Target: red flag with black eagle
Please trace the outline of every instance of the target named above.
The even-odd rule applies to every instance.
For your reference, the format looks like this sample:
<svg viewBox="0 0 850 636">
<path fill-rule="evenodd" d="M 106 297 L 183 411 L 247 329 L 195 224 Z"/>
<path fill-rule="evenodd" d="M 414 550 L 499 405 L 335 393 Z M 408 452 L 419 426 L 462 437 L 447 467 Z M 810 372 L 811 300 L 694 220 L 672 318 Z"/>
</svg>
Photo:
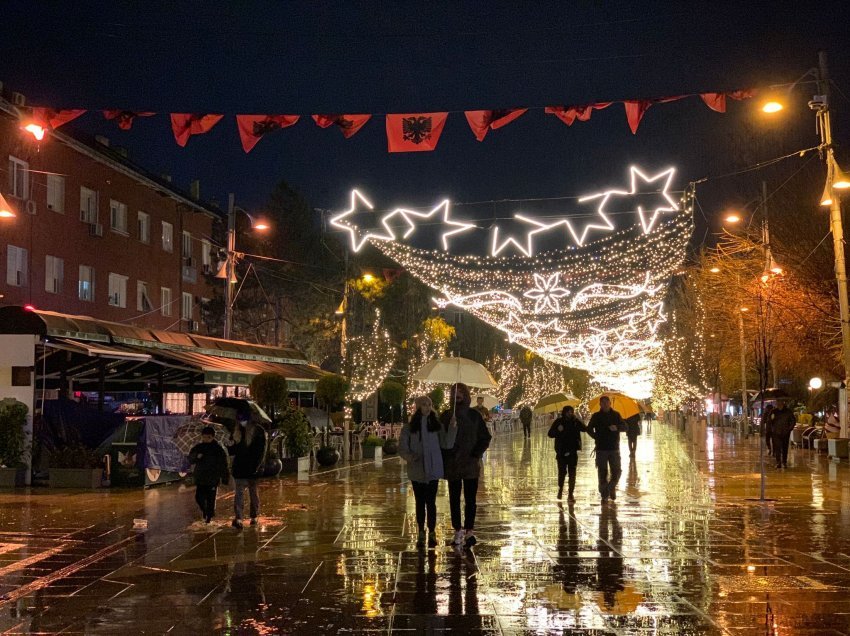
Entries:
<svg viewBox="0 0 850 636">
<path fill-rule="evenodd" d="M 217 114 L 194 114 L 172 113 L 171 116 L 172 128 L 175 139 L 180 147 L 185 147 L 190 137 L 194 135 L 206 133 L 222 119 L 223 115 Z"/>
<path fill-rule="evenodd" d="M 333 125 L 340 129 L 343 135 L 346 139 L 351 137 L 359 131 L 372 116 L 369 114 L 317 114 L 312 116 L 317 125 L 322 128 L 327 128 Z"/>
<path fill-rule="evenodd" d="M 299 115 L 237 115 L 236 118 L 240 136 L 244 151 L 247 153 L 254 147 L 263 136 L 271 132 L 294 125 L 299 119 Z"/>
<path fill-rule="evenodd" d="M 83 109 L 57 110 L 46 108 L 37 107 L 32 109 L 32 117 L 43 129 L 55 129 L 68 122 L 78 117 L 87 111 Z"/>
<path fill-rule="evenodd" d="M 104 117 L 108 120 L 115 120 L 121 130 L 131 130 L 133 122 L 136 117 L 148 117 L 156 114 L 152 112 L 137 112 L 125 110 L 103 110 Z"/>
<path fill-rule="evenodd" d="M 435 150 L 448 116 L 448 112 L 438 112 L 436 113 L 424 113 L 390 114 L 386 115 L 386 128 L 389 152 L 406 152 L 429 151 Z"/>
<path fill-rule="evenodd" d="M 465 115 L 470 126 L 477 140 L 482 142 L 489 129 L 495 130 L 515 120 L 526 112 L 528 109 L 506 109 L 504 110 L 487 110 L 465 111 Z"/>
</svg>

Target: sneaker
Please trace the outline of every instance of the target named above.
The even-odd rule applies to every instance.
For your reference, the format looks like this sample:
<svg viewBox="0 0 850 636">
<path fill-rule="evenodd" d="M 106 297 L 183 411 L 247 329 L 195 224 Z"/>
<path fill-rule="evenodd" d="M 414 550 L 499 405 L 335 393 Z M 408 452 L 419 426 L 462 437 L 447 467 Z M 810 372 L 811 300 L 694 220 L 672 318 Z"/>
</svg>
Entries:
<svg viewBox="0 0 850 636">
<path fill-rule="evenodd" d="M 430 531 L 428 537 L 428 547 L 431 548 L 435 548 L 438 544 L 438 543 L 435 531 Z"/>
<path fill-rule="evenodd" d="M 558 500 L 562 499 L 562 495 L 563 493 L 562 489 L 559 489 L 557 494 L 557 498 Z"/>
<path fill-rule="evenodd" d="M 237 529 L 238 530 L 242 530 L 243 528 L 243 524 L 241 520 L 239 519 L 234 519 L 231 524 L 233 528 Z"/>
<path fill-rule="evenodd" d="M 473 532 L 470 529 L 465 536 L 464 547 L 468 549 L 477 544 L 477 540 Z"/>
<path fill-rule="evenodd" d="M 465 531 L 461 529 L 456 530 L 452 543 L 455 545 L 459 546 L 464 543 Z"/>
<path fill-rule="evenodd" d="M 569 493 L 567 501 L 570 503 L 574 503 L 577 501 L 572 493 Z"/>
<path fill-rule="evenodd" d="M 417 538 L 416 545 L 419 549 L 425 546 L 426 540 L 426 536 L 424 531 L 419 531 Z"/>
<path fill-rule="evenodd" d="M 252 526 L 256 526 L 258 523 L 258 521 L 256 517 L 252 517 L 250 521 L 250 525 Z"/>
</svg>

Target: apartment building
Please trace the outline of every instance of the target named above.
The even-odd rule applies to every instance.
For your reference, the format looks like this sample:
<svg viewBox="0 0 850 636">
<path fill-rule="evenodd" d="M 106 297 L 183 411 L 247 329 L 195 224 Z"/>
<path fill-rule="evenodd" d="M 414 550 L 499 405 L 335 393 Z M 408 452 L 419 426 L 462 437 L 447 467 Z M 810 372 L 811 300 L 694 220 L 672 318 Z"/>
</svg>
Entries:
<svg viewBox="0 0 850 636">
<path fill-rule="evenodd" d="M 0 188 L 16 215 L 12 218 L 0 218 L 0 305 L 31 305 L 37 309 L 87 316 L 130 325 L 175 331 L 206 333 L 202 310 L 213 292 L 204 275 L 215 268 L 217 250 L 211 240 L 214 224 L 223 218 L 220 209 L 198 200 L 197 189 L 192 195 L 172 186 L 168 178 L 154 175 L 131 162 L 121 150 L 111 147 L 107 138 L 86 138 L 69 124 L 47 134 L 40 143 L 22 129 L 18 111 L 9 101 L 0 101 Z"/>
</svg>

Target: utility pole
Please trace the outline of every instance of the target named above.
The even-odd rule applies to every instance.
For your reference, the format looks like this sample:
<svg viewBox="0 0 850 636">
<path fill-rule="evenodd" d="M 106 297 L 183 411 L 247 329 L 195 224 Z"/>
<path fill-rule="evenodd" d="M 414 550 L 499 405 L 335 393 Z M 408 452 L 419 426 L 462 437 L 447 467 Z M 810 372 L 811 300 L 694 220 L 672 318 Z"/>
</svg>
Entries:
<svg viewBox="0 0 850 636">
<path fill-rule="evenodd" d="M 765 257 L 765 264 L 764 275 L 768 275 L 767 283 L 774 272 L 775 264 L 772 254 L 770 240 L 768 206 L 767 204 L 768 198 L 766 181 L 762 180 L 762 239 L 764 247 Z M 773 381 L 773 387 L 779 388 L 779 381 L 777 371 L 777 364 L 775 352 L 771 354 L 771 370 Z"/>
<path fill-rule="evenodd" d="M 831 196 L 830 211 L 830 227 L 833 237 L 835 275 L 838 287 L 842 349 L 842 359 L 844 367 L 844 385 L 847 386 L 850 373 L 850 307 L 848 303 L 848 292 L 842 219 L 839 193 L 832 192 L 836 163 L 833 146 L 829 103 L 830 93 L 827 54 L 823 50 L 819 54 L 818 79 L 818 95 L 809 103 L 809 107 L 816 112 L 821 141 L 821 147 L 827 167 L 827 181 L 826 186 Z M 848 438 L 848 409 L 845 397 L 839 403 L 840 438 Z M 846 396 L 845 391 L 839 394 Z"/>
<path fill-rule="evenodd" d="M 228 215 L 227 220 L 228 224 L 227 235 L 227 251 L 225 287 L 225 304 L 224 331 L 223 335 L 224 339 L 231 339 L 232 335 L 233 301 L 233 284 L 235 260 L 235 197 L 233 193 L 228 194 Z"/>
<path fill-rule="evenodd" d="M 742 405 L 742 412 L 744 432 L 744 437 L 749 437 L 748 405 L 746 360 L 745 349 L 745 339 L 743 313 L 738 306 L 738 321 L 739 331 L 740 353 L 741 377 Z"/>
</svg>

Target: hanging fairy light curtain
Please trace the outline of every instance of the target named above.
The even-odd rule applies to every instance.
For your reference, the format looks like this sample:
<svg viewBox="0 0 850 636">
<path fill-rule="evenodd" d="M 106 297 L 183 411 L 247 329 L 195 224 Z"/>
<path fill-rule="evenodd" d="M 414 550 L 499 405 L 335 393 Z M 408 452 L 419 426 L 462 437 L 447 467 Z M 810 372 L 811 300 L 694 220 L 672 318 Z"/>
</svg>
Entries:
<svg viewBox="0 0 850 636">
<path fill-rule="evenodd" d="M 713 111 L 721 113 L 726 112 L 727 100 L 742 100 L 755 96 L 756 90 L 750 89 L 722 92 L 709 92 L 645 99 L 632 99 L 565 106 L 556 105 L 544 107 L 462 111 L 473 134 L 478 141 L 483 142 L 489 131 L 498 129 L 511 123 L 531 110 L 542 111 L 548 115 L 553 115 L 569 127 L 576 122 L 588 122 L 594 110 L 602 110 L 619 103 L 623 105 L 627 123 L 632 133 L 636 134 L 642 119 L 651 106 L 697 96 Z M 416 113 L 384 114 L 388 152 L 424 152 L 436 150 L 450 111 Z M 293 125 L 302 117 L 297 114 L 241 114 L 235 116 L 244 151 L 248 153 L 266 136 Z M 171 113 L 170 117 L 175 140 L 181 146 L 186 146 L 192 136 L 207 133 L 223 119 L 223 114 L 189 113 Z M 39 107 L 31 109 L 31 116 L 24 127 L 40 140 L 46 131 L 53 130 L 85 113 L 83 109 L 59 110 Z M 312 119 L 319 128 L 337 128 L 346 140 L 351 138 L 371 120 L 373 114 L 313 114 Z M 129 130 L 137 117 L 152 117 L 154 112 L 114 109 L 102 110 L 105 118 L 116 122 L 120 129 Z"/>
</svg>

